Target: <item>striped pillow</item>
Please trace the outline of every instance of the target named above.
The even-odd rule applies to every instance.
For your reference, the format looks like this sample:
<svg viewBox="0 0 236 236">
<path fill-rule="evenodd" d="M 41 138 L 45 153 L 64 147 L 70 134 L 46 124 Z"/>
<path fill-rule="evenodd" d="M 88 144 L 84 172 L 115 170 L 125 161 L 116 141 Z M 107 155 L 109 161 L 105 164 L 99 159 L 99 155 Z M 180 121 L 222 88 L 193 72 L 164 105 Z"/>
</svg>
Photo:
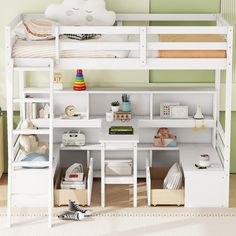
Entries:
<svg viewBox="0 0 236 236">
<path fill-rule="evenodd" d="M 167 175 L 164 180 L 163 187 L 165 189 L 181 189 L 183 186 L 183 174 L 181 168 L 178 163 L 175 163 L 169 170 L 167 174 Z"/>
</svg>

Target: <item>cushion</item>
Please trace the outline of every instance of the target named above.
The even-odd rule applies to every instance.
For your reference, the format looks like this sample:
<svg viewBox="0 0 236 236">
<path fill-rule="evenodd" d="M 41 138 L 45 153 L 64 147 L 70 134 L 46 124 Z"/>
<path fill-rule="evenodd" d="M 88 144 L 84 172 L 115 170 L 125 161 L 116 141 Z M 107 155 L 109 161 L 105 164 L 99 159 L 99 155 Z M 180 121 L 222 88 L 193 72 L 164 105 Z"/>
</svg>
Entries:
<svg viewBox="0 0 236 236">
<path fill-rule="evenodd" d="M 101 34 L 65 34 L 68 38 L 76 40 L 81 40 L 79 41 L 83 40 L 87 40 L 101 37 Z"/>
<path fill-rule="evenodd" d="M 111 11 L 106 10 L 105 0 L 65 0 L 60 4 L 53 4 L 49 5 L 45 12 L 46 18 L 56 21 L 62 25 L 75 26 L 111 26 L 115 23 L 116 17 L 115 13 Z"/>
<path fill-rule="evenodd" d="M 165 189 L 181 189 L 183 186 L 183 175 L 181 169 L 181 168 L 178 163 L 175 163 L 169 170 L 164 180 L 163 187 Z"/>
<path fill-rule="evenodd" d="M 32 164 L 33 165 L 29 166 L 28 165 L 24 167 L 24 166 L 22 167 L 27 168 L 36 168 L 40 169 L 42 168 L 46 168 L 47 166 L 38 167 L 34 165 L 34 162 L 48 162 L 49 160 L 49 156 L 47 154 L 39 153 L 31 153 L 27 155 L 26 156 L 23 160 L 22 158 L 22 162 L 32 162 Z"/>
</svg>

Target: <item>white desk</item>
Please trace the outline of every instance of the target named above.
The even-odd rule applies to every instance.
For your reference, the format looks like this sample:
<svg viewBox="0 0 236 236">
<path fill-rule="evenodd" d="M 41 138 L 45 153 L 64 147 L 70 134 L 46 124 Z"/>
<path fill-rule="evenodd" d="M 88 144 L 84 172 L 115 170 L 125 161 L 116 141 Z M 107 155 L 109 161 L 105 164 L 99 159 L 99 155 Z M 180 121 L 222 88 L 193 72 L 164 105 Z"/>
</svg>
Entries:
<svg viewBox="0 0 236 236">
<path fill-rule="evenodd" d="M 104 122 L 102 128 L 102 130 L 100 136 L 99 141 L 101 144 L 101 206 L 105 208 L 105 185 L 108 184 L 133 184 L 133 206 L 137 208 L 137 145 L 139 141 L 139 137 L 137 133 L 136 133 L 138 130 L 136 125 L 133 125 L 134 130 L 134 134 L 132 135 L 109 135 L 109 129 L 111 125 L 115 125 L 112 123 L 108 123 Z M 120 176 L 116 177 L 106 176 L 105 173 L 105 151 L 108 150 L 125 150 L 133 150 L 133 175 L 131 176 Z M 123 125 L 125 126 L 128 124 L 124 123 L 120 123 L 119 125 Z"/>
</svg>

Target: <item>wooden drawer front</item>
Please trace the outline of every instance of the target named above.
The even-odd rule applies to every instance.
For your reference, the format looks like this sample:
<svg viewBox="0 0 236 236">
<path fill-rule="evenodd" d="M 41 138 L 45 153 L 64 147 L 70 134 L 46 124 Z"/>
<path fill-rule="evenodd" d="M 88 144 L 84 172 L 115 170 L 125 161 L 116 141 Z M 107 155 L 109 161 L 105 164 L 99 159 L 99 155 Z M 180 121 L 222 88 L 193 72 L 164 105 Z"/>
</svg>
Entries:
<svg viewBox="0 0 236 236">
<path fill-rule="evenodd" d="M 151 192 L 151 204 L 154 205 L 184 205 L 184 189 L 175 190 L 161 189 L 152 189 Z"/>
<path fill-rule="evenodd" d="M 12 198 L 12 203 L 13 207 L 48 207 L 48 195 L 13 195 Z"/>
<path fill-rule="evenodd" d="M 17 171 L 13 172 L 12 185 L 12 193 L 21 194 L 47 194 L 49 186 L 48 185 L 48 170 L 43 170 L 45 171 L 39 170 L 23 170 L 21 171 Z"/>
<path fill-rule="evenodd" d="M 82 190 L 62 189 L 55 189 L 54 193 L 54 197 L 55 205 L 58 206 L 68 205 L 69 200 L 75 201 L 77 203 L 81 205 L 88 205 L 88 198 L 87 191 L 86 189 Z"/>
</svg>

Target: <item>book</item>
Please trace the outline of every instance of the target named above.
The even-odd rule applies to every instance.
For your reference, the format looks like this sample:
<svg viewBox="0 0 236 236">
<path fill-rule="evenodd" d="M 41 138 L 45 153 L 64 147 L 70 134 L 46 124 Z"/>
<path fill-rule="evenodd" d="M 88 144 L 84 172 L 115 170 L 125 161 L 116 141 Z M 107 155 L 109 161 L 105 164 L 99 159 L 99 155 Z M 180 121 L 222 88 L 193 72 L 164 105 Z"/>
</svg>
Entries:
<svg viewBox="0 0 236 236">
<path fill-rule="evenodd" d="M 112 135 L 133 135 L 133 127 L 131 126 L 111 126 L 109 129 L 109 134 Z"/>
</svg>

